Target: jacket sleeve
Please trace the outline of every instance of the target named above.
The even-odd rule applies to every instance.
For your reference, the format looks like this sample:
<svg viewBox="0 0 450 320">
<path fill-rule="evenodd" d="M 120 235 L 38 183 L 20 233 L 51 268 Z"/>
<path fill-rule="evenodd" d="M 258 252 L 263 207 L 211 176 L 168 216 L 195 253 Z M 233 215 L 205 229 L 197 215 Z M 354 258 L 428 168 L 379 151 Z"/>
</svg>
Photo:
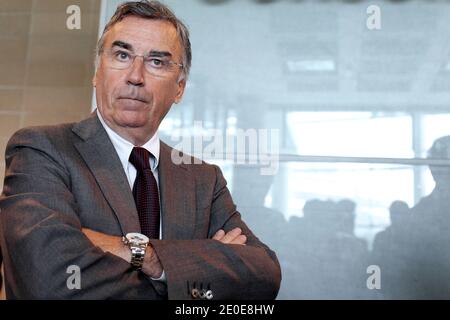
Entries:
<svg viewBox="0 0 450 320">
<path fill-rule="evenodd" d="M 164 290 L 155 288 L 162 284 L 157 284 L 140 272 L 131 270 L 127 262 L 94 246 L 81 231 L 81 225 L 77 212 L 77 202 L 71 191 L 71 178 L 58 151 L 43 130 L 33 129 L 24 129 L 17 132 L 10 140 L 6 149 L 6 168 L 3 192 L 0 198 L 0 239 L 4 259 L 8 298 L 31 299 L 152 299 L 162 299 L 158 292 L 164 294 Z M 80 271 L 80 289 L 74 288 L 70 284 L 78 267 Z"/>
<path fill-rule="evenodd" d="M 211 201 L 210 222 L 208 234 L 208 239 L 188 240 L 150 240 L 166 273 L 169 299 L 193 299 L 192 290 L 211 290 L 214 299 L 275 299 L 279 290 L 281 279 L 281 272 L 279 263 L 275 254 L 255 236 L 242 220 L 239 212 L 237 212 L 224 178 L 218 166 L 206 166 L 214 168 L 214 187 Z M 227 231 L 239 226 L 247 237 L 247 245 L 236 245 L 224 244 L 219 241 L 210 239 L 220 229 Z"/>
</svg>

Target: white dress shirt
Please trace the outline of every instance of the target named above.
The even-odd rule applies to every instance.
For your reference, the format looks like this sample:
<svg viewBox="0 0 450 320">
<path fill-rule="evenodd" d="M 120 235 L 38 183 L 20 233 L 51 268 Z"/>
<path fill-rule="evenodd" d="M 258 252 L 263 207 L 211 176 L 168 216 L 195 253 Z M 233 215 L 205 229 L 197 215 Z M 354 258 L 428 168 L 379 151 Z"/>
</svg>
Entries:
<svg viewBox="0 0 450 320">
<path fill-rule="evenodd" d="M 134 166 L 130 163 L 129 158 L 133 149 L 135 146 L 130 142 L 123 138 L 108 126 L 102 117 L 98 109 L 96 111 L 99 119 L 102 125 L 105 129 L 119 157 L 128 180 L 130 188 L 132 189 L 136 178 L 137 172 Z M 150 168 L 156 180 L 159 190 L 159 182 L 158 169 L 160 150 L 160 141 L 157 131 L 151 139 L 141 146 L 143 148 L 150 152 L 155 157 L 150 157 Z M 166 281 L 164 270 L 161 277 L 157 279 L 152 278 L 153 280 Z M 160 218 L 160 239 L 162 239 L 162 224 Z"/>
</svg>

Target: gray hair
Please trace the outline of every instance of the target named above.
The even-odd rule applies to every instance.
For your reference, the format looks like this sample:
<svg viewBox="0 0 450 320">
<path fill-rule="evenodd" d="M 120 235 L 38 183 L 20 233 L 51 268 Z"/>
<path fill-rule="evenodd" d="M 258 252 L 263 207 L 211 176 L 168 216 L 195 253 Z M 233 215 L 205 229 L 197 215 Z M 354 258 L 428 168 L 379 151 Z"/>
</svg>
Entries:
<svg viewBox="0 0 450 320">
<path fill-rule="evenodd" d="M 189 38 L 189 31 L 182 21 L 178 19 L 172 11 L 165 5 L 157 1 L 149 1 L 144 0 L 140 1 L 132 1 L 121 4 L 105 27 L 103 31 L 102 35 L 98 41 L 96 51 L 96 60 L 95 66 L 98 67 L 99 58 L 104 48 L 104 37 L 107 31 L 127 16 L 135 16 L 150 19 L 166 21 L 170 22 L 175 27 L 183 48 L 182 61 L 183 66 L 181 78 L 178 80 L 187 79 L 190 70 L 192 57 L 191 46 Z"/>
</svg>

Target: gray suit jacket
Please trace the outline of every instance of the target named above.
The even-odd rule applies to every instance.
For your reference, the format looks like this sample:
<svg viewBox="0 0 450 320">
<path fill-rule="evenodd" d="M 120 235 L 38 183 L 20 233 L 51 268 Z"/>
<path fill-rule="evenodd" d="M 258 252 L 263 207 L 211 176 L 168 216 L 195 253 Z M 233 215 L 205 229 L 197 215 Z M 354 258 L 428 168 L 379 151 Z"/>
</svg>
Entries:
<svg viewBox="0 0 450 320">
<path fill-rule="evenodd" d="M 275 254 L 255 237 L 242 220 L 236 209 L 219 168 L 208 164 L 174 164 L 171 160 L 172 148 L 161 142 L 159 171 L 163 240 L 150 240 L 166 272 L 167 284 L 149 279 L 142 272 L 133 270 L 127 262 L 94 246 L 81 231 L 82 227 L 117 236 L 141 231 L 133 197 L 124 171 L 114 147 L 96 115 L 92 115 L 79 123 L 21 129 L 11 138 L 6 148 L 6 171 L 3 192 L 0 198 L 0 242 L 3 252 L 7 298 L 70 299 L 192 299 L 192 289 L 211 289 L 215 299 L 274 299 L 278 293 L 281 277 L 280 268 Z M 248 238 L 246 246 L 223 244 L 210 238 L 221 228 L 227 231 L 238 226 Z M 72 274 L 67 272 L 72 264 L 81 269 L 81 289 L 68 289 L 67 282 Z M 184 155 L 185 163 L 193 163 L 192 158 Z"/>
</svg>

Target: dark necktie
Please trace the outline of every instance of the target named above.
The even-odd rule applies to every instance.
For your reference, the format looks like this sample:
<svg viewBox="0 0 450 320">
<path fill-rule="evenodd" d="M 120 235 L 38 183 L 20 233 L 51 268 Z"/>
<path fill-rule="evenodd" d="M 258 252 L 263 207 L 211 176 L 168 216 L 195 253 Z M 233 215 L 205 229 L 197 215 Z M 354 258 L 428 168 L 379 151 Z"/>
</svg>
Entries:
<svg viewBox="0 0 450 320">
<path fill-rule="evenodd" d="M 142 233 L 152 239 L 159 239 L 160 217 L 160 209 L 158 188 L 156 180 L 150 168 L 150 156 L 154 156 L 145 149 L 140 147 L 134 147 L 129 159 L 132 165 L 136 168 L 137 172 L 136 178 L 133 187 L 133 193 L 138 213 Z"/>
</svg>

